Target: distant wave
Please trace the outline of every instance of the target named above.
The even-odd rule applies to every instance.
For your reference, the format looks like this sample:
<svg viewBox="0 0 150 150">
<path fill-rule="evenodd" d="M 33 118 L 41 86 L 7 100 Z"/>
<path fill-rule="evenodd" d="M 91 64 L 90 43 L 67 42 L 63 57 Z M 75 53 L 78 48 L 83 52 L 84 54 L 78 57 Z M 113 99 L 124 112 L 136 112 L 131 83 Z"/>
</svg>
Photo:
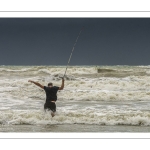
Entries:
<svg viewBox="0 0 150 150">
<path fill-rule="evenodd" d="M 136 70 L 126 70 L 112 69 L 103 69 L 99 68 L 98 70 L 97 68 L 97 72 L 102 76 L 109 77 L 120 77 L 135 76 L 145 76 L 149 74 L 144 70 L 145 69 L 141 70 L 143 69 L 139 70 L 140 69 Z"/>
<path fill-rule="evenodd" d="M 130 66 L 92 66 L 70 66 L 67 71 L 67 75 L 73 75 L 85 77 L 92 77 L 93 74 L 93 77 L 119 77 L 136 76 L 146 76 L 150 74 L 149 66 L 148 66 L 143 67 L 139 66 L 134 67 Z M 56 75 L 54 76 L 59 75 L 63 76 L 65 69 L 65 67 L 59 66 L 27 66 L 29 67 L 23 66 L 0 66 L 0 76 L 6 76 L 10 75 L 17 76 L 39 76 Z"/>
</svg>

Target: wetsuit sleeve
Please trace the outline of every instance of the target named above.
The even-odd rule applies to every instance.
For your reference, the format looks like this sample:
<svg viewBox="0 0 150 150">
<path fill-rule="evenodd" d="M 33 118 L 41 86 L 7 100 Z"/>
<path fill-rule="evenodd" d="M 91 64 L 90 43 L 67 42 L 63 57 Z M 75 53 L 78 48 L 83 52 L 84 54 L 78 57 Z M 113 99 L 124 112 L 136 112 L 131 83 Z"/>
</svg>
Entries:
<svg viewBox="0 0 150 150">
<path fill-rule="evenodd" d="M 44 86 L 44 87 L 45 92 L 47 87 L 45 86 Z"/>
<path fill-rule="evenodd" d="M 55 88 L 57 92 L 59 89 L 60 88 L 56 86 Z"/>
</svg>

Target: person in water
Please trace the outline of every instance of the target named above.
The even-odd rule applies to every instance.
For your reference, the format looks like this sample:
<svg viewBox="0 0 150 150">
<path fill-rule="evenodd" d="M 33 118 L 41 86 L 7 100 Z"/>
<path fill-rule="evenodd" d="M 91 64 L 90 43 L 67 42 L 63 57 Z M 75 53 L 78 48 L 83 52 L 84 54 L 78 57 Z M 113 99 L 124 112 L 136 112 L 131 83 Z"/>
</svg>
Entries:
<svg viewBox="0 0 150 150">
<path fill-rule="evenodd" d="M 55 115 L 56 110 L 56 106 L 55 102 L 57 101 L 57 94 L 58 90 L 63 90 L 64 86 L 64 78 L 62 78 L 62 82 L 61 87 L 53 86 L 53 83 L 48 83 L 48 86 L 44 86 L 37 82 L 31 80 L 27 81 L 33 83 L 36 85 L 40 87 L 45 90 L 46 96 L 46 101 L 44 105 L 44 110 L 51 110 L 51 114 L 53 118 Z"/>
</svg>

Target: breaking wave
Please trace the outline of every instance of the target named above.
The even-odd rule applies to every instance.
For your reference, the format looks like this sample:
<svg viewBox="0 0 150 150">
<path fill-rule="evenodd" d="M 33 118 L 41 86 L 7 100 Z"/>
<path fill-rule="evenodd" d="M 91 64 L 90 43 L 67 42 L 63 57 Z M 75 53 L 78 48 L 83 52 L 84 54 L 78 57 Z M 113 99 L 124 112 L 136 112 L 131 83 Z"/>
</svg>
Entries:
<svg viewBox="0 0 150 150">
<path fill-rule="evenodd" d="M 2 111 L 0 115 L 0 124 L 3 125 L 19 125 L 23 124 L 30 125 L 39 125 L 58 124 L 84 124 L 103 125 L 138 125 L 150 126 L 150 112 L 146 112 L 134 111 L 135 112 L 129 111 L 116 111 L 110 112 L 112 111 L 105 112 L 104 110 L 100 111 L 89 109 L 90 110 L 86 109 L 87 110 L 71 111 L 61 111 L 60 109 L 56 116 L 52 118 L 49 111 L 45 113 L 45 112 L 41 110 L 35 111 L 9 111 Z"/>
</svg>

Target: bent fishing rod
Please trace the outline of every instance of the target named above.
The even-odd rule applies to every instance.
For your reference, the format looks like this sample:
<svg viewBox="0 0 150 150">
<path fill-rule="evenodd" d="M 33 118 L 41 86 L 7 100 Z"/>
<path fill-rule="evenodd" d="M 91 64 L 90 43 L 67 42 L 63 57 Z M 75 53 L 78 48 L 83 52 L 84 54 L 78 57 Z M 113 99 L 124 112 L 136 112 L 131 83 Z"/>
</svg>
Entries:
<svg viewBox="0 0 150 150">
<path fill-rule="evenodd" d="M 73 53 L 75 47 L 77 43 L 79 37 L 81 33 L 84 28 L 83 26 L 79 33 L 74 44 L 69 58 L 66 68 L 63 78 L 65 77 L 67 70 L 68 67 Z"/>
</svg>

